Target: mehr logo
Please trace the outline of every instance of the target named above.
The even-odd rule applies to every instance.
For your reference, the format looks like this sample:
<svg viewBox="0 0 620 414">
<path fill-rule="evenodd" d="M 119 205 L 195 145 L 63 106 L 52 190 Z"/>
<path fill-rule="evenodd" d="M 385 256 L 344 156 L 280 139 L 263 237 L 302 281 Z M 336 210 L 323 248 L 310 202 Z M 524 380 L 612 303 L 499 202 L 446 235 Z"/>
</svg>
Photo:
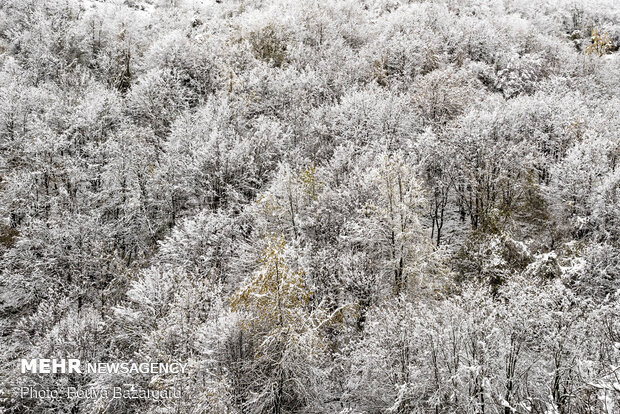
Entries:
<svg viewBox="0 0 620 414">
<path fill-rule="evenodd" d="M 83 371 L 80 359 L 21 359 L 21 373 L 48 374 L 58 374 L 56 373 L 69 374 L 76 373 L 81 374 L 85 371 L 87 373 L 144 374 L 184 374 L 187 364 L 177 362 L 169 363 L 152 363 L 119 362 L 93 363 L 89 362 L 85 364 L 85 368 Z"/>
<path fill-rule="evenodd" d="M 23 374 L 27 372 L 47 374 L 54 373 L 52 374 L 61 373 L 82 373 L 80 369 L 80 360 L 76 359 L 33 359 L 29 361 L 25 359 L 21 359 L 21 373 Z"/>
</svg>

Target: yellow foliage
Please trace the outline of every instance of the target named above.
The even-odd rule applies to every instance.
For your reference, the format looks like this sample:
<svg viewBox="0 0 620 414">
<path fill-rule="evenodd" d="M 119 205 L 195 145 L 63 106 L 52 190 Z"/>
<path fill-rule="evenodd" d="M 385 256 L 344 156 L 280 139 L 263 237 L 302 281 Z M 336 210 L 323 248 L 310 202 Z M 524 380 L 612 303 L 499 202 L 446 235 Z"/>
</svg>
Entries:
<svg viewBox="0 0 620 414">
<path fill-rule="evenodd" d="M 286 242 L 282 236 L 270 235 L 267 240 L 267 244 L 259 260 L 260 266 L 259 270 L 252 275 L 244 286 L 231 297 L 230 304 L 233 311 L 240 310 L 251 310 L 257 318 L 254 322 L 263 323 L 269 326 L 276 325 L 280 327 L 295 325 L 299 322 L 299 312 L 309 302 L 311 294 L 305 282 L 305 275 L 303 270 L 292 270 L 285 260 L 284 253 Z"/>
<path fill-rule="evenodd" d="M 589 55 L 596 54 L 600 56 L 607 54 L 611 49 L 613 45 L 607 32 L 606 31 L 603 35 L 599 35 L 598 28 L 595 27 L 592 32 L 591 38 L 593 43 L 586 48 L 585 53 Z"/>
<path fill-rule="evenodd" d="M 257 205 L 261 206 L 265 215 L 270 216 L 276 216 L 281 213 L 282 209 L 278 201 L 273 194 L 268 193 L 267 195 L 260 195 L 256 201 Z"/>
<path fill-rule="evenodd" d="M 299 174 L 299 180 L 302 186 L 303 191 L 308 198 L 315 200 L 318 198 L 318 193 L 322 187 L 322 183 L 316 178 L 316 168 L 314 164 L 301 170 Z"/>
<path fill-rule="evenodd" d="M 386 68 L 386 60 L 384 56 L 382 58 L 373 62 L 373 75 L 377 82 L 381 86 L 388 86 L 388 74 Z"/>
<path fill-rule="evenodd" d="M 287 46 L 285 41 L 281 38 L 281 34 L 284 30 L 280 27 L 276 27 L 272 24 L 268 24 L 260 30 L 250 33 L 249 40 L 256 57 L 261 60 L 272 64 L 276 67 L 281 67 L 285 63 L 287 54 Z"/>
</svg>

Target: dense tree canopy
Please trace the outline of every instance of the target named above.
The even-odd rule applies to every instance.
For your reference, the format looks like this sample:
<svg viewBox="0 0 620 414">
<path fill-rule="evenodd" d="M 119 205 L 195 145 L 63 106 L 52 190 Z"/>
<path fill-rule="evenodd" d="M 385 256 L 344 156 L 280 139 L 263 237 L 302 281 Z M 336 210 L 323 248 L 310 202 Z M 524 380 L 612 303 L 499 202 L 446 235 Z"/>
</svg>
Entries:
<svg viewBox="0 0 620 414">
<path fill-rule="evenodd" d="M 612 414 L 620 411 L 620 6 L 616 0 L 347 0 L 298 2 L 283 0 L 0 0 L 0 413 L 467 413 Z M 18 370 L 21 358 L 79 358 L 90 361 L 180 361 L 189 367 L 183 375 L 24 375 Z M 14 390 L 18 387 L 98 389 L 117 386 L 181 389 L 182 397 L 169 400 L 93 398 L 28 399 Z"/>
</svg>

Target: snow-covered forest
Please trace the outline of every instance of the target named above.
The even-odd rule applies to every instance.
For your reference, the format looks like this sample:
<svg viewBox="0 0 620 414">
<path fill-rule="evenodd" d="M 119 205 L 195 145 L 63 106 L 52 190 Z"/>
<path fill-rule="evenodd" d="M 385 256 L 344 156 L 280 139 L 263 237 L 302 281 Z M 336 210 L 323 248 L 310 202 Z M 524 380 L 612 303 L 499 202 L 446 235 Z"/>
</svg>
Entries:
<svg viewBox="0 0 620 414">
<path fill-rule="evenodd" d="M 620 1 L 605 0 L 0 0 L 0 413 L 152 413 L 277 414 L 300 413 L 369 414 L 389 413 L 620 414 Z M 180 362 L 188 366 L 183 374 L 21 374 L 18 361 L 25 358 L 79 358 L 85 361 Z M 167 400 L 114 398 L 101 394 L 88 398 L 28 398 L 15 390 L 24 386 L 45 389 L 73 386 L 89 391 L 123 387 L 181 390 L 181 397 Z"/>
</svg>

